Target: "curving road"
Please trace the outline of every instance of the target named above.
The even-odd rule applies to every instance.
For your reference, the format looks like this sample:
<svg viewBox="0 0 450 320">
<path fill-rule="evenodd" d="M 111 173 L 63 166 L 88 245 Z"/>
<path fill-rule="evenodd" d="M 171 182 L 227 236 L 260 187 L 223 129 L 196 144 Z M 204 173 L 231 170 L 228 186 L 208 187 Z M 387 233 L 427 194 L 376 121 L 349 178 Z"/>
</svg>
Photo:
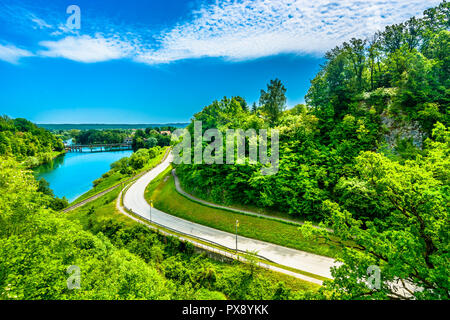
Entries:
<svg viewBox="0 0 450 320">
<path fill-rule="evenodd" d="M 153 221 L 161 225 L 189 235 L 217 243 L 225 247 L 232 249 L 236 249 L 236 235 L 205 226 L 182 219 L 163 212 L 155 208 L 151 208 L 144 197 L 145 190 L 148 184 L 168 167 L 174 158 L 171 152 L 168 157 L 159 165 L 138 179 L 125 193 L 123 199 L 123 203 L 125 207 L 140 216 Z M 328 278 L 332 278 L 330 268 L 337 263 L 331 258 L 318 255 L 265 242 L 244 237 L 238 236 L 238 249 L 242 250 L 257 251 L 259 255 L 279 264 L 289 267 L 305 271 Z"/>
</svg>

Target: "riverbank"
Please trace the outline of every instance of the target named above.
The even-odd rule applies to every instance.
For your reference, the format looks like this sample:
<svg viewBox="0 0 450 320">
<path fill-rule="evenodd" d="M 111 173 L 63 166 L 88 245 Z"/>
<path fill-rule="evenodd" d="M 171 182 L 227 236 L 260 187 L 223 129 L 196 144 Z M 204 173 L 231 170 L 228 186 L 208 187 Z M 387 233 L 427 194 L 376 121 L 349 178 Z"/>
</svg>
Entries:
<svg viewBox="0 0 450 320">
<path fill-rule="evenodd" d="M 43 165 L 47 164 L 59 157 L 66 154 L 66 153 L 65 149 L 61 151 L 53 151 L 49 153 L 41 153 L 39 157 L 31 156 L 26 158 L 21 164 L 22 165 L 24 169 L 32 170 L 35 169 L 40 166 Z"/>
<path fill-rule="evenodd" d="M 166 154 L 168 147 L 165 147 L 160 149 L 159 153 L 141 168 L 141 169 L 133 171 L 128 174 L 124 174 L 114 169 L 111 169 L 107 172 L 103 173 L 101 177 L 95 181 L 102 180 L 92 188 L 83 194 L 78 197 L 72 202 L 69 204 L 72 206 L 78 204 L 83 201 L 87 199 L 103 192 L 111 188 L 127 181 L 131 178 L 142 173 L 147 171 L 153 168 L 158 164 L 159 164 Z"/>
<path fill-rule="evenodd" d="M 60 198 L 66 197 L 69 202 L 73 202 L 79 197 L 89 191 L 93 186 L 93 181 L 97 179 L 103 174 L 111 169 L 111 164 L 125 157 L 129 157 L 133 151 L 118 151 L 116 152 L 92 153 L 67 153 L 55 158 L 51 161 L 33 169 L 36 179 L 44 178 L 49 184 L 50 189 L 52 189 L 55 195 Z"/>
</svg>

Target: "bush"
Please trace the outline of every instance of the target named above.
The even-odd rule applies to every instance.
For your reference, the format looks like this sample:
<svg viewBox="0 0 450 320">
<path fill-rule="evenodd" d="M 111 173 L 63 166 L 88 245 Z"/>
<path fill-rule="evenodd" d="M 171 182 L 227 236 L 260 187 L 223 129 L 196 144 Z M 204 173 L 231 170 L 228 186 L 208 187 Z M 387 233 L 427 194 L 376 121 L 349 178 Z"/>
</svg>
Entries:
<svg viewBox="0 0 450 320">
<path fill-rule="evenodd" d="M 100 183 L 104 181 L 104 178 L 99 178 L 93 181 L 93 186 L 94 188 L 98 186 Z"/>
<path fill-rule="evenodd" d="M 51 201 L 50 205 L 50 209 L 51 208 L 56 211 L 60 211 L 67 207 L 69 204 L 68 200 L 64 197 L 62 198 L 55 198 Z"/>
</svg>

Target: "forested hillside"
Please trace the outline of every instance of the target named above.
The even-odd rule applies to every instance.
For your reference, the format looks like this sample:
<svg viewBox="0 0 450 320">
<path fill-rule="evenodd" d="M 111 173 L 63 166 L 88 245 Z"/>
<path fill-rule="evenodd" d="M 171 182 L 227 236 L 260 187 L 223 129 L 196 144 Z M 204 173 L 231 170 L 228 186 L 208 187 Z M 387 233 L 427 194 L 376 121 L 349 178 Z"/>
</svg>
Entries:
<svg viewBox="0 0 450 320">
<path fill-rule="evenodd" d="M 268 92 L 262 91 L 260 105 L 249 109 L 241 97 L 216 101 L 194 116 L 194 120 L 202 121 L 203 130 L 217 127 L 225 133 L 226 128 L 256 129 L 272 127 L 280 130 L 280 172 L 273 176 L 261 176 L 257 166 L 195 165 L 180 165 L 178 171 L 183 183 L 199 194 L 207 194 L 216 201 L 244 203 L 250 203 L 265 207 L 273 207 L 291 214 L 314 220 L 322 220 L 320 207 L 325 199 L 346 199 L 340 178 L 355 175 L 356 157 L 363 151 L 375 151 L 401 163 L 424 153 L 423 144 L 437 122 L 447 127 L 450 119 L 449 110 L 449 55 L 449 6 L 446 2 L 437 8 L 427 10 L 423 19 L 412 18 L 403 24 L 387 27 L 385 31 L 378 33 L 370 41 L 354 39 L 328 52 L 326 56 L 327 61 L 312 82 L 307 97 L 307 106 L 299 105 L 285 112 L 284 87 L 280 81 L 274 81 L 268 85 Z"/>
<path fill-rule="evenodd" d="M 356 247 L 346 248 L 343 260 L 347 264 L 333 272 L 336 280 L 329 288 L 328 294 L 341 298 L 376 298 L 416 296 L 422 298 L 449 298 L 448 208 L 449 196 L 449 112 L 450 58 L 449 3 L 443 2 L 440 6 L 425 11 L 423 18 L 412 18 L 404 23 L 387 27 L 368 40 L 354 39 L 326 53 L 326 61 L 313 81 L 306 97 L 306 103 L 285 111 L 285 88 L 279 79 L 274 80 L 262 91 L 259 106 L 255 105 L 250 110 L 241 97 L 215 101 L 194 116 L 193 120 L 202 121 L 203 130 L 216 127 L 224 133 L 229 128 L 253 129 L 274 128 L 280 132 L 280 151 L 279 172 L 274 175 L 261 175 L 260 165 L 215 165 L 181 164 L 176 168 L 184 188 L 201 197 L 224 203 L 250 205 L 282 211 L 306 220 L 321 222 L 332 228 L 341 239 L 355 241 Z M 358 281 L 370 265 L 380 265 L 385 281 L 381 290 L 370 291 Z M 398 293 L 387 284 L 395 279 L 400 279 L 423 289 L 422 293 Z M 305 234 L 315 231 L 304 227 Z M 188 128 L 193 135 L 193 123 Z"/>
<path fill-rule="evenodd" d="M 63 142 L 48 131 L 42 128 L 37 127 L 36 125 L 25 119 L 19 118 L 15 119 L 11 119 L 3 115 L 0 119 L 0 156 L 9 156 L 14 157 L 17 161 L 21 162 L 27 167 L 32 167 L 49 161 L 64 150 Z"/>
</svg>

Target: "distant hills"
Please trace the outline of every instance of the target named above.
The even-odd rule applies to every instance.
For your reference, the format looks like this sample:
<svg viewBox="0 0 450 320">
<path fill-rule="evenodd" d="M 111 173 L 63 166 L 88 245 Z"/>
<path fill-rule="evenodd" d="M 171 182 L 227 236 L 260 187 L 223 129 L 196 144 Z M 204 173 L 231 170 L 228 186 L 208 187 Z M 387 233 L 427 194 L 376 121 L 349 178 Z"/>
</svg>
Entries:
<svg viewBox="0 0 450 320">
<path fill-rule="evenodd" d="M 144 129 L 150 127 L 165 127 L 170 126 L 178 128 L 182 128 L 186 127 L 189 123 L 165 123 L 163 124 L 35 124 L 39 127 L 44 128 L 48 130 L 70 130 L 75 129 L 84 130 L 95 129 L 99 130 L 110 129 Z"/>
</svg>

